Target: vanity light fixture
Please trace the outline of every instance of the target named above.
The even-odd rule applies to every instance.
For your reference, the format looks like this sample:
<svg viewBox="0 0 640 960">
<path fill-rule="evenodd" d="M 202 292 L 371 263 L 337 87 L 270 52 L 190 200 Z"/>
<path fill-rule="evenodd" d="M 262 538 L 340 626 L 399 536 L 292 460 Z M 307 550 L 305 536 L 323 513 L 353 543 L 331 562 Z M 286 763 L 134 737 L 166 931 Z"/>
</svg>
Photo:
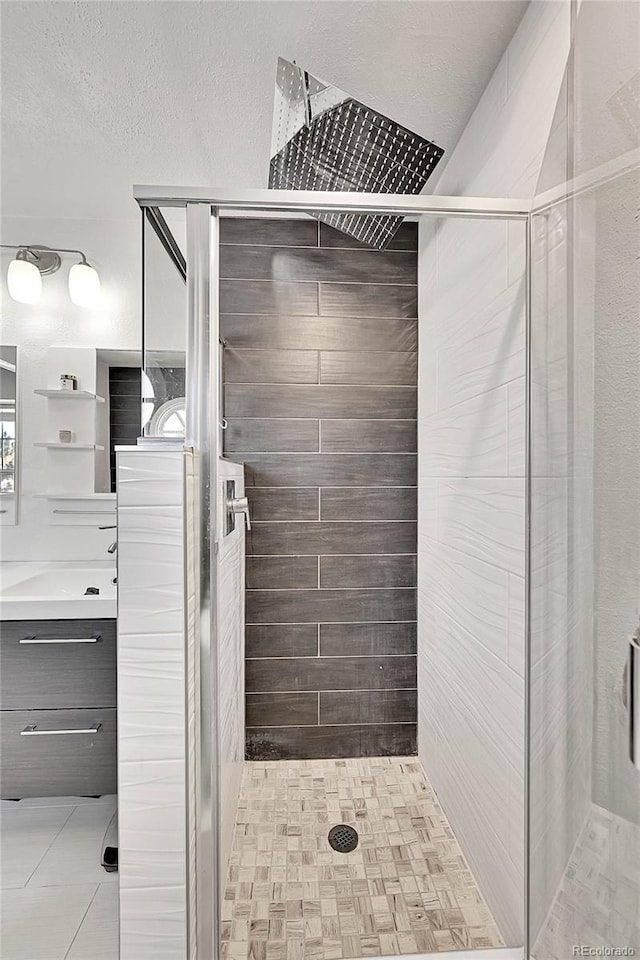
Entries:
<svg viewBox="0 0 640 960">
<path fill-rule="evenodd" d="M 20 303 L 34 304 L 39 301 L 42 291 L 42 277 L 55 273 L 60 269 L 62 261 L 61 254 L 75 254 L 80 255 L 81 261 L 71 266 L 68 279 L 69 297 L 76 306 L 93 307 L 100 301 L 100 281 L 98 273 L 87 261 L 85 254 L 80 250 L 61 248 L 54 249 L 39 245 L 19 245 L 0 244 L 0 248 L 17 250 L 16 258 L 9 264 L 7 275 L 7 284 L 10 296 Z"/>
<path fill-rule="evenodd" d="M 29 250 L 19 250 L 17 256 L 9 265 L 7 273 L 7 283 L 10 296 L 16 301 L 27 304 L 34 304 L 39 301 L 42 291 L 42 280 L 40 271 Z"/>
<path fill-rule="evenodd" d="M 68 284 L 70 299 L 75 305 L 83 307 L 92 307 L 98 303 L 100 295 L 100 279 L 96 270 L 84 261 L 74 265 L 70 268 Z"/>
</svg>

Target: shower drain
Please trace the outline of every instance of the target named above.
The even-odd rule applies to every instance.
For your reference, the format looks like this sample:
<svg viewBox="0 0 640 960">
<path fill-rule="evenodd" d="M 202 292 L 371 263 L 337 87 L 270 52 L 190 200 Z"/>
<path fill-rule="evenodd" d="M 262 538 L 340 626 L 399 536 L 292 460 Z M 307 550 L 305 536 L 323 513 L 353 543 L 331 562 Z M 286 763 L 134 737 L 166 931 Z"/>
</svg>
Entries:
<svg viewBox="0 0 640 960">
<path fill-rule="evenodd" d="M 335 850 L 342 853 L 347 853 L 352 851 L 357 847 L 359 839 L 357 831 L 350 826 L 344 824 L 340 824 L 335 826 L 329 831 L 328 840 L 331 847 Z"/>
</svg>

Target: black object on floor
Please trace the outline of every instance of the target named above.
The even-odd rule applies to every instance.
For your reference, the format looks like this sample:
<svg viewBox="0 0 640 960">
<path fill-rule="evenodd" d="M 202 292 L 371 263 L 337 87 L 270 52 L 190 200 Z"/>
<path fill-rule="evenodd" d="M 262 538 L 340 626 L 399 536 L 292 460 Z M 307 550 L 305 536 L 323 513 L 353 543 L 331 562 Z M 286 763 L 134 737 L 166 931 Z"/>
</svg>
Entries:
<svg viewBox="0 0 640 960">
<path fill-rule="evenodd" d="M 103 853 L 102 861 L 102 865 L 106 872 L 117 872 L 118 868 L 118 847 L 106 846 Z"/>
<path fill-rule="evenodd" d="M 345 853 L 353 851 L 358 846 L 359 838 L 357 831 L 353 827 L 344 824 L 340 824 L 333 827 L 328 834 L 328 840 L 331 847 L 338 852 Z"/>
</svg>

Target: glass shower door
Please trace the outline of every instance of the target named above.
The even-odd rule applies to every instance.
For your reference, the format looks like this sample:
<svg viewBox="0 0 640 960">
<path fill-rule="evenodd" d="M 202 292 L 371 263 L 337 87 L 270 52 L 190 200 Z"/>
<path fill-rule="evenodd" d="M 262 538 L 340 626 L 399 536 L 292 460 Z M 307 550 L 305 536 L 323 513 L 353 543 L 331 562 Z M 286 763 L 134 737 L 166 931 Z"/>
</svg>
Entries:
<svg viewBox="0 0 640 960">
<path fill-rule="evenodd" d="M 640 695 L 629 670 L 630 639 L 637 630 L 640 605 L 640 292 L 638 207 L 640 196 L 638 89 L 640 9 L 636 3 L 595 1 L 581 6 L 574 27 L 572 53 L 547 150 L 531 230 L 531 301 L 529 606 L 529 698 L 528 923 L 530 955 L 538 960 L 566 960 L 574 956 L 634 956 L 640 952 L 640 770 L 632 755 L 632 716 Z"/>
</svg>

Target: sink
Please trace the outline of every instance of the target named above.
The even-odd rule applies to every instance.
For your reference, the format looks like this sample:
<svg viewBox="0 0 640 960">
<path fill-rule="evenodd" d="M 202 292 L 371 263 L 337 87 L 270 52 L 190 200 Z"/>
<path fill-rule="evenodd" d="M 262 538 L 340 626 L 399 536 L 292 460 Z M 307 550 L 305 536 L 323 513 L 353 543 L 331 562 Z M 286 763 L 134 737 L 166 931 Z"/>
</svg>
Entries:
<svg viewBox="0 0 640 960">
<path fill-rule="evenodd" d="M 113 581 L 116 576 L 116 566 L 112 563 L 70 563 L 66 562 L 32 563 L 0 563 L 0 620 L 75 618 L 108 618 L 116 616 L 117 602 L 117 588 Z M 96 588 L 99 592 L 86 595 L 87 588 Z"/>
<path fill-rule="evenodd" d="M 77 598 L 84 595 L 87 587 L 95 587 L 99 589 L 99 596 L 105 595 L 115 600 L 116 591 L 112 583 L 116 571 L 95 570 L 88 568 L 80 570 L 46 571 L 34 573 L 17 582 L 4 588 L 0 588 L 0 596 L 30 598 L 41 596 L 46 596 L 54 598 L 60 596 Z"/>
</svg>

